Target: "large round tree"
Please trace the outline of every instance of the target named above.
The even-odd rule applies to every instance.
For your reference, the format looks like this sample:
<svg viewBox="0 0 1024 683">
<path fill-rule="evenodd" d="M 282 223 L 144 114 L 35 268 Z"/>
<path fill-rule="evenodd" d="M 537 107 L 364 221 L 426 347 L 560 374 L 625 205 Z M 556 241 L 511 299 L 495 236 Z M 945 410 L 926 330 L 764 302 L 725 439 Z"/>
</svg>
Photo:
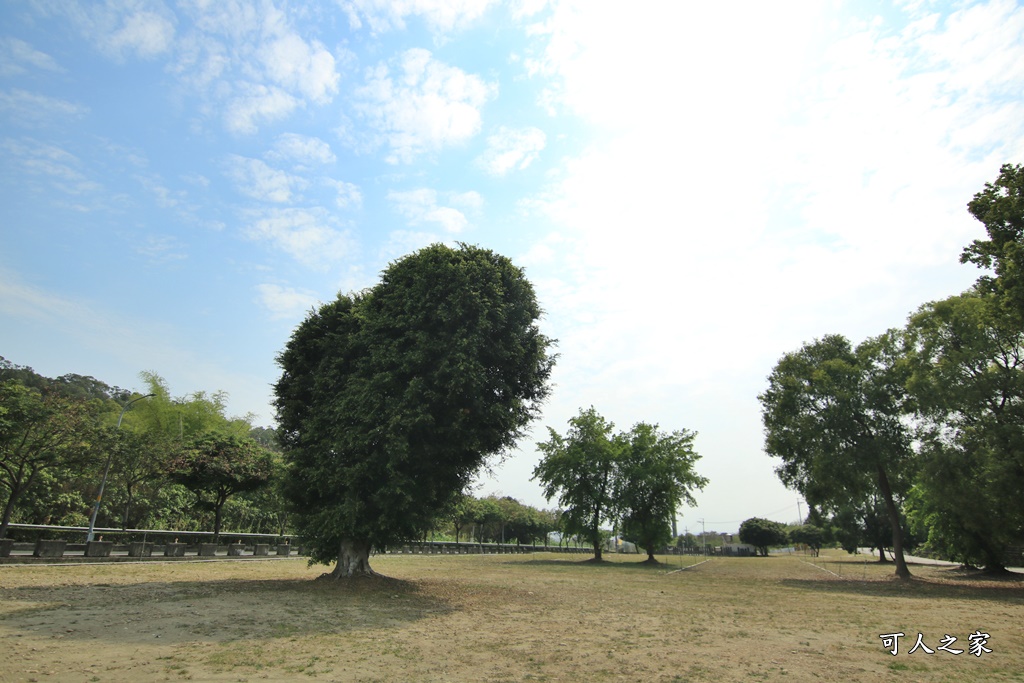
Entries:
<svg viewBox="0 0 1024 683">
<path fill-rule="evenodd" d="M 291 464 L 287 491 L 296 513 L 296 525 L 316 562 L 336 563 L 334 578 L 373 574 L 368 562 L 371 550 L 421 535 L 463 490 L 488 457 L 510 449 L 536 415 L 546 395 L 554 358 L 548 352 L 553 342 L 538 331 L 540 312 L 532 286 L 509 259 L 478 247 L 433 245 L 390 264 L 376 287 L 358 294 L 344 295 L 312 312 L 296 330 L 278 361 L 284 372 L 275 387 L 279 436 Z"/>
</svg>

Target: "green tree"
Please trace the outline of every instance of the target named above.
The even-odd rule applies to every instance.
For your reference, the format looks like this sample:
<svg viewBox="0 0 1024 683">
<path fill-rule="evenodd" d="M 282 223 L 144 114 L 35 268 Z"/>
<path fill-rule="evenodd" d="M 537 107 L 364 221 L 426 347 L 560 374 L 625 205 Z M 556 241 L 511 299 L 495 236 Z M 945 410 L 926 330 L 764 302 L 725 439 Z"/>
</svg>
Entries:
<svg viewBox="0 0 1024 683">
<path fill-rule="evenodd" d="M 275 387 L 279 438 L 292 465 L 288 494 L 296 510 L 295 521 L 316 562 L 338 561 L 332 576 L 370 575 L 369 552 L 421 534 L 432 528 L 488 458 L 505 452 L 516 443 L 548 394 L 548 380 L 554 360 L 547 352 L 552 342 L 537 329 L 540 312 L 532 286 L 507 258 L 477 247 L 433 245 L 391 264 L 371 291 L 339 298 L 310 314 L 294 333 L 278 360 L 284 372 Z"/>
<path fill-rule="evenodd" d="M 557 496 L 559 505 L 563 508 L 562 525 L 567 534 L 584 536 L 594 546 L 594 561 L 602 561 L 602 544 L 601 525 L 614 519 L 615 474 L 622 447 L 612 439 L 613 423 L 607 422 L 592 406 L 569 420 L 569 429 L 564 437 L 549 427 L 549 440 L 536 445 L 543 455 L 541 462 L 534 468 L 533 478 L 542 482 L 544 494 L 548 501 Z"/>
<path fill-rule="evenodd" d="M 140 494 L 146 491 L 147 487 L 164 479 L 173 447 L 167 439 L 151 433 L 108 427 L 102 430 L 99 443 L 103 451 L 111 455 L 109 486 L 110 507 L 116 511 L 116 523 L 123 529 L 134 527 L 141 519 L 138 509 L 141 503 L 145 506 L 145 501 L 140 501 Z M 109 520 L 106 525 L 112 525 Z"/>
<path fill-rule="evenodd" d="M 268 485 L 274 469 L 273 454 L 250 439 L 242 439 L 229 435 L 211 433 L 199 437 L 173 457 L 169 465 L 169 471 L 173 480 L 189 489 L 196 495 L 200 505 L 214 512 L 214 543 L 218 542 L 221 528 L 223 506 L 231 495 L 254 490 Z"/>
<path fill-rule="evenodd" d="M 905 333 L 905 360 L 911 371 L 908 386 L 916 402 L 921 467 L 912 498 L 915 527 L 927 531 L 930 546 L 968 564 L 983 564 L 991 570 L 1003 570 L 1009 558 L 1007 549 L 1024 539 L 1024 511 L 1020 504 L 1024 478 L 1024 331 L 994 294 L 972 291 L 924 306 L 910 318 Z"/>
<path fill-rule="evenodd" d="M 0 538 L 4 537 L 19 498 L 35 483 L 44 472 L 57 468 L 80 469 L 95 461 L 95 450 L 90 446 L 96 430 L 90 404 L 84 401 L 68 399 L 51 392 L 43 393 L 25 386 L 18 380 L 0 381 L 0 485 L 8 491 L 0 523 Z"/>
<path fill-rule="evenodd" d="M 960 259 L 962 263 L 972 263 L 980 267 L 993 270 L 995 275 L 984 275 L 979 279 L 977 288 L 982 293 L 995 295 L 1003 309 L 1015 319 L 1018 328 L 1024 323 L 1024 165 L 1005 164 L 1001 168 L 999 176 L 994 183 L 987 183 L 982 191 L 976 194 L 968 206 L 970 213 L 985 226 L 988 239 L 975 241 L 964 249 Z"/>
<path fill-rule="evenodd" d="M 855 351 L 841 335 L 829 335 L 782 357 L 769 377 L 769 387 L 760 397 L 766 434 L 765 451 L 783 461 L 775 470 L 784 484 L 799 491 L 810 505 L 835 508 L 862 502 L 874 493 L 885 505 L 890 525 L 897 575 L 904 579 L 910 576 L 903 554 L 903 532 L 898 502 L 909 488 L 912 454 L 910 434 L 904 421 L 905 378 L 891 333 L 863 342 Z"/>
<path fill-rule="evenodd" d="M 811 550 L 812 556 L 816 557 L 820 555 L 820 551 L 825 539 L 825 533 L 823 529 L 817 526 L 805 524 L 793 528 L 788 532 L 790 540 L 794 543 L 806 545 Z"/>
<path fill-rule="evenodd" d="M 646 550 L 648 563 L 657 563 L 654 552 L 672 541 L 672 522 L 680 505 L 684 502 L 691 506 L 696 504 L 691 491 L 703 489 L 708 479 L 696 474 L 693 468 L 700 457 L 693 448 L 694 432 L 683 430 L 668 433 L 660 432 L 654 424 L 638 423 L 627 433 L 620 435 L 621 453 L 617 466 L 615 504 L 621 523 L 623 537 Z"/>
<path fill-rule="evenodd" d="M 756 517 L 748 519 L 741 523 L 739 530 L 740 541 L 754 546 L 761 555 L 767 557 L 770 547 L 783 545 L 787 542 L 788 538 L 784 525 L 774 521 Z"/>
</svg>

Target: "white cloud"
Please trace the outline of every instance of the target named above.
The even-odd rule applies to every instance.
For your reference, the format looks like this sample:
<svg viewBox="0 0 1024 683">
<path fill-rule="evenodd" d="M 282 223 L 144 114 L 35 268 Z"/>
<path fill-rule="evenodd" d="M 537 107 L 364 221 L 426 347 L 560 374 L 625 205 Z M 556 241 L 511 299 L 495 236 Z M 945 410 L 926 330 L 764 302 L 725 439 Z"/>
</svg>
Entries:
<svg viewBox="0 0 1024 683">
<path fill-rule="evenodd" d="M 142 58 L 152 58 L 168 50 L 173 40 L 175 31 L 173 23 L 166 17 L 153 12 L 141 11 L 120 17 L 119 25 L 110 34 L 100 37 L 100 44 L 104 51 L 120 57 L 133 52 Z"/>
<path fill-rule="evenodd" d="M 523 54 L 534 78 L 549 84 L 545 101 L 555 111 L 579 117 L 589 144 L 562 165 L 542 196 L 522 205 L 542 210 L 532 218 L 564 236 L 556 243 L 539 236 L 523 255 L 547 315 L 544 331 L 559 339 L 558 391 L 545 418 L 557 424 L 590 402 L 622 425 L 641 419 L 698 428 L 706 473 L 716 482 L 715 463 L 735 458 L 737 437 L 751 468 L 763 464 L 756 397 L 777 358 L 816 336 L 838 331 L 857 341 L 901 323 L 921 302 L 958 292 L 978 275 L 956 261 L 961 248 L 981 232 L 964 208 L 974 192 L 997 175 L 1000 162 L 1024 160 L 1024 35 L 1019 4 L 1000 1 L 966 3 L 963 10 L 905 27 L 899 18 L 878 19 L 857 4 L 787 3 L 635 5 L 624 22 L 619 6 L 569 1 L 551 6 L 534 26 L 535 44 Z"/>
<path fill-rule="evenodd" d="M 40 178 L 62 192 L 72 195 L 79 195 L 95 193 L 102 187 L 86 175 L 81 159 L 59 147 L 30 139 L 15 140 L 7 138 L 0 145 L 7 153 L 11 162 L 17 165 L 20 172 L 28 176 Z"/>
<path fill-rule="evenodd" d="M 365 22 L 375 34 L 393 29 L 405 29 L 405 21 L 408 17 L 415 16 L 421 17 L 435 33 L 445 33 L 466 27 L 481 17 L 492 6 L 497 4 L 497 0 L 346 0 L 341 2 L 341 6 L 348 14 L 351 28 L 360 28 Z"/>
<path fill-rule="evenodd" d="M 57 119 L 78 118 L 85 116 L 89 111 L 88 107 L 64 100 L 43 95 L 19 89 L 15 89 L 8 91 L 0 91 L 0 114 L 19 126 L 34 128 L 53 124 Z"/>
<path fill-rule="evenodd" d="M 332 164 L 337 160 L 328 143 L 319 138 L 292 133 L 285 133 L 277 137 L 272 150 L 266 155 L 270 158 L 290 161 L 304 167 L 314 164 Z"/>
<path fill-rule="evenodd" d="M 535 160 L 546 144 L 546 136 L 542 130 L 532 127 L 517 129 L 500 127 L 497 132 L 487 137 L 487 148 L 476 163 L 491 175 L 502 176 L 513 170 L 524 170 Z"/>
<path fill-rule="evenodd" d="M 135 246 L 135 251 L 153 263 L 166 264 L 187 259 L 184 247 L 176 237 L 171 235 L 148 235 L 143 242 Z"/>
<path fill-rule="evenodd" d="M 317 40 L 304 38 L 296 29 L 289 10 L 302 15 L 305 9 L 280 9 L 268 2 L 257 5 L 233 2 L 202 3 L 189 4 L 182 9 L 195 24 L 181 39 L 172 70 L 190 92 L 196 92 L 223 112 L 225 125 L 232 133 L 254 134 L 262 125 L 283 119 L 302 106 L 328 104 L 338 91 L 340 78 L 335 55 Z"/>
<path fill-rule="evenodd" d="M 389 146 L 390 152 L 386 158 L 389 163 L 410 162 L 420 154 L 464 142 L 478 133 L 481 125 L 480 108 L 496 93 L 496 87 L 473 75 L 434 59 L 429 51 L 417 48 L 405 51 L 390 67 L 382 64 L 368 71 L 365 85 L 356 91 L 356 109 Z"/>
<path fill-rule="evenodd" d="M 470 224 L 464 213 L 452 206 L 438 206 L 437 192 L 433 189 L 421 188 L 408 191 L 389 191 L 387 197 L 399 213 L 406 217 L 410 225 L 434 224 L 453 235 L 461 232 Z M 468 208 L 478 208 L 482 201 L 476 192 L 461 194 L 455 194 L 449 197 L 449 203 L 462 205 Z"/>
<path fill-rule="evenodd" d="M 362 205 L 362 194 L 358 186 L 354 184 L 329 178 L 325 178 L 322 182 L 336 191 L 336 205 L 340 208 L 356 208 Z"/>
<path fill-rule="evenodd" d="M 274 320 L 284 319 L 293 320 L 301 319 L 311 308 L 317 305 L 318 301 L 316 294 L 308 290 L 299 289 L 273 284 L 260 284 L 255 287 L 258 293 L 257 302 L 265 308 Z"/>
<path fill-rule="evenodd" d="M 250 83 L 241 85 L 227 103 L 224 115 L 225 124 L 229 131 L 240 134 L 251 134 L 256 132 L 261 124 L 282 120 L 299 106 L 300 101 L 289 93 L 277 87 Z"/>
<path fill-rule="evenodd" d="M 278 203 L 287 203 L 293 199 L 295 190 L 305 186 L 305 180 L 271 167 L 261 160 L 248 158 L 236 155 L 229 155 L 227 162 L 226 175 L 235 182 L 237 189 L 245 195 L 262 201 Z"/>
<path fill-rule="evenodd" d="M 354 242 L 347 233 L 332 226 L 332 220 L 326 211 L 314 209 L 277 209 L 255 214 L 245 233 L 252 239 L 269 243 L 276 249 L 282 251 L 309 268 L 320 270 L 336 267 L 349 258 L 354 250 Z"/>
<path fill-rule="evenodd" d="M 44 5 L 45 9 L 66 15 L 80 32 L 102 52 L 110 58 L 121 60 L 134 55 L 147 60 L 169 51 L 175 36 L 175 16 L 158 0 L 128 0 L 123 2 L 89 3 L 67 3 L 61 2 Z"/>
<path fill-rule="evenodd" d="M 335 61 L 333 55 L 317 42 L 308 43 L 293 32 L 285 32 L 259 48 L 267 74 L 273 81 L 300 93 L 313 102 L 319 104 L 329 102 L 338 89 L 339 76 L 335 70 Z"/>
<path fill-rule="evenodd" d="M 8 77 L 27 73 L 30 68 L 56 72 L 63 71 L 57 63 L 51 56 L 35 49 L 28 43 L 22 40 L 10 37 L 0 38 L 0 76 Z"/>
</svg>

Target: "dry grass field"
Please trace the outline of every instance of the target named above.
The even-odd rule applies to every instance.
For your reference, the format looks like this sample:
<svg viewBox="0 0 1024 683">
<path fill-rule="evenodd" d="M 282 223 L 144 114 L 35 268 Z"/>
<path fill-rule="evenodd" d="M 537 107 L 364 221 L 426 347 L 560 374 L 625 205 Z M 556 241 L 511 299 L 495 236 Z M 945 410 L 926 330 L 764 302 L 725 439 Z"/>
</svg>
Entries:
<svg viewBox="0 0 1024 683">
<path fill-rule="evenodd" d="M 372 564 L 389 579 L 337 583 L 312 580 L 325 569 L 306 566 L 304 559 L 58 566 L 0 565 L 0 681 L 778 681 L 1024 681 L 1024 580 L 990 580 L 950 569 L 914 566 L 915 580 L 905 583 L 891 578 L 892 568 L 836 552 L 813 566 L 806 557 L 719 558 L 682 570 L 678 557 L 657 568 L 640 564 L 638 556 L 617 556 L 600 565 L 553 554 L 510 556 L 377 556 Z M 982 657 L 938 651 L 945 633 L 958 638 L 953 647 L 968 650 L 968 635 L 978 630 L 990 634 Z M 904 631 L 897 657 L 887 652 L 879 635 Z M 935 654 L 909 653 L 920 632 Z"/>
</svg>

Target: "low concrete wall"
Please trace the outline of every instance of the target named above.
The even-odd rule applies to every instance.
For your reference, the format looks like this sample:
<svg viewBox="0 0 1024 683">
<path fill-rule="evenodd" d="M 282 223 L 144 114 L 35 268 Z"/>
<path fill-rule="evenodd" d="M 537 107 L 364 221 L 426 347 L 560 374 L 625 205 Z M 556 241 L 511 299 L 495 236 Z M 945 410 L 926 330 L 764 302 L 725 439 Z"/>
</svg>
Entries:
<svg viewBox="0 0 1024 683">
<path fill-rule="evenodd" d="M 216 556 L 218 545 L 213 543 L 200 543 L 198 549 L 198 555 L 205 557 L 211 557 Z"/>
<path fill-rule="evenodd" d="M 84 557 L 109 557 L 114 543 L 110 541 L 89 541 L 86 545 L 84 553 Z"/>
<path fill-rule="evenodd" d="M 291 546 L 288 544 L 278 544 L 277 547 L 277 555 L 282 556 L 289 556 L 291 551 Z"/>
<path fill-rule="evenodd" d="M 58 558 L 63 557 L 66 541 L 62 540 L 44 540 L 42 539 L 37 541 L 33 552 L 33 557 Z"/>
<path fill-rule="evenodd" d="M 265 556 L 269 555 L 269 544 L 255 544 L 253 550 L 253 556 Z"/>
<path fill-rule="evenodd" d="M 242 556 L 245 546 L 246 545 L 239 543 L 234 544 L 229 544 L 227 554 L 229 556 Z"/>
<path fill-rule="evenodd" d="M 130 542 L 128 549 L 128 557 L 152 557 L 153 543 L 139 541 L 141 542 Z"/>
<path fill-rule="evenodd" d="M 183 557 L 185 554 L 185 550 L 188 544 L 180 543 L 167 543 L 164 547 L 164 557 Z"/>
<path fill-rule="evenodd" d="M 5 538 L 0 540 L 0 557 L 9 557 L 13 548 L 14 544 L 14 539 Z"/>
</svg>

